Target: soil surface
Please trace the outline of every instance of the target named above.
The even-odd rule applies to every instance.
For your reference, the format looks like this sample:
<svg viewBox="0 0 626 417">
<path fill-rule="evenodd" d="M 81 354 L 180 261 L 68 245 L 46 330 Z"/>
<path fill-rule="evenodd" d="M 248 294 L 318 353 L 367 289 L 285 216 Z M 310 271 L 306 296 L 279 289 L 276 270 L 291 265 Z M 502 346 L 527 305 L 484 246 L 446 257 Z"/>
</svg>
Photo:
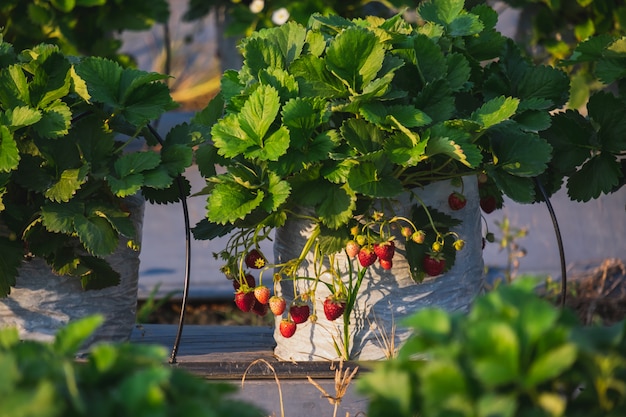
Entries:
<svg viewBox="0 0 626 417">
<path fill-rule="evenodd" d="M 577 312 L 582 323 L 587 324 L 598 322 L 608 325 L 623 320 L 626 316 L 626 266 L 621 260 L 613 259 L 607 259 L 599 266 L 584 272 L 579 272 L 568 277 L 567 293 L 565 305 Z M 262 317 L 251 312 L 245 313 L 237 309 L 233 302 L 193 302 L 188 304 L 185 313 L 185 324 L 214 325 L 240 325 L 273 326 L 274 322 L 273 315 L 269 313 Z M 177 324 L 180 318 L 181 308 L 180 301 L 165 302 L 160 306 L 151 306 L 146 302 L 141 302 L 138 307 L 139 319 L 143 323 L 166 324 Z M 556 304 L 560 306 L 560 286 L 557 282 L 546 287 L 545 296 Z"/>
</svg>

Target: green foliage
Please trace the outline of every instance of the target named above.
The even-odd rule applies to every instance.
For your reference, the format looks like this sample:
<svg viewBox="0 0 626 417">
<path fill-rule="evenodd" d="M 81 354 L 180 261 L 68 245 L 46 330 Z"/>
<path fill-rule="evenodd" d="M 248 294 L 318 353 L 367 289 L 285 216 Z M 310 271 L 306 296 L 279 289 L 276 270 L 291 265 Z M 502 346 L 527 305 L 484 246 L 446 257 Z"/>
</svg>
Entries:
<svg viewBox="0 0 626 417">
<path fill-rule="evenodd" d="M 606 35 L 602 35 L 578 44 L 571 58 L 562 62 L 564 66 L 576 66 L 583 63 L 590 64 L 594 75 L 601 82 L 605 89 L 592 94 L 586 105 L 585 117 L 572 109 L 555 115 L 551 127 L 541 133 L 548 140 L 554 149 L 554 155 L 550 163 L 550 168 L 544 177 L 550 191 L 558 190 L 565 178 L 568 194 L 572 200 L 587 201 L 597 198 L 602 194 L 610 194 L 624 185 L 626 168 L 624 164 L 626 153 L 626 122 L 623 116 L 626 109 L 626 37 L 616 38 Z"/>
<path fill-rule="evenodd" d="M 485 171 L 505 193 L 517 201 L 530 202 L 536 199 L 532 177 L 542 174 L 550 160 L 552 147 L 536 133 L 550 126 L 550 112 L 567 101 L 568 77 L 557 69 L 533 65 L 522 57 L 518 48 L 495 31 L 496 12 L 484 5 L 465 11 L 462 1 L 445 0 L 424 3 L 418 10 L 421 24 L 414 26 L 398 15 L 386 20 L 378 18 L 348 20 L 338 16 L 312 15 L 307 28 L 293 22 L 254 33 L 240 43 L 245 65 L 239 72 L 227 71 L 221 81 L 225 115 L 209 125 L 213 142 L 198 161 L 201 172 L 208 173 L 208 221 L 219 227 L 226 225 L 237 227 L 280 227 L 289 211 L 299 206 L 310 207 L 323 226 L 333 230 L 346 226 L 353 217 L 367 214 L 376 201 L 395 198 L 402 193 L 427 183 Z M 225 169 L 213 175 L 212 165 L 222 165 Z M 198 238 L 206 237 L 199 230 L 211 230 L 205 227 L 196 229 Z"/>
<path fill-rule="evenodd" d="M 5 0 L 0 7 L 0 32 L 6 42 L 13 44 L 16 49 L 21 50 L 31 48 L 41 43 L 56 44 L 64 54 L 71 55 L 99 56 L 114 60 L 126 66 L 133 66 L 133 58 L 120 52 L 122 41 L 113 35 L 124 30 L 147 30 L 155 24 L 166 22 L 169 16 L 169 6 L 167 0 L 137 0 L 124 2 L 115 0 L 58 0 L 50 1 L 28 0 Z"/>
<path fill-rule="evenodd" d="M 626 363 L 623 347 L 626 342 L 625 323 L 607 327 L 597 326 L 585 327 L 578 322 L 573 312 L 560 310 L 534 293 L 534 280 L 517 280 L 477 299 L 469 313 L 449 313 L 437 308 L 423 309 L 404 323 L 414 329 L 414 333 L 400 350 L 397 358 L 375 365 L 373 372 L 364 376 L 359 382 L 359 389 L 370 398 L 369 416 L 504 416 L 620 416 L 626 411 L 626 393 L 625 389 Z"/>
<path fill-rule="evenodd" d="M 207 382 L 185 371 L 166 365 L 167 353 L 162 346 L 123 344 L 99 344 L 93 347 L 84 359 L 76 360 L 80 347 L 101 322 L 101 317 L 93 316 L 70 324 L 59 332 L 52 343 L 20 341 L 16 330 L 12 328 L 0 329 L 0 365 L 3 369 L 3 377 L 0 383 L 0 416 L 51 416 L 118 416 L 122 415 L 145 416 L 176 416 L 187 415 L 213 417 L 240 416 L 263 416 L 262 412 L 247 404 L 229 397 L 236 390 L 232 384 Z"/>
<path fill-rule="evenodd" d="M 120 275 L 101 259 L 115 250 L 121 236 L 133 240 L 136 236 L 124 198 L 142 192 L 149 193 L 149 200 L 157 202 L 173 201 L 170 190 L 179 188 L 175 180 L 192 161 L 192 148 L 201 136 L 188 124 L 170 131 L 159 152 L 147 149 L 125 152 L 130 143 L 144 137 L 148 145 L 158 145 L 157 140 L 148 129 L 149 122 L 176 107 L 163 80 L 164 75 L 123 68 L 115 62 L 99 57 L 74 58 L 65 55 L 54 45 L 42 44 L 17 54 L 10 43 L 0 41 L 0 193 L 0 243 L 6 250 L 0 251 L 0 296 L 6 296 L 15 282 L 16 271 L 26 254 L 45 258 L 56 272 L 79 277 L 85 288 L 99 288 L 117 283 Z"/>
</svg>

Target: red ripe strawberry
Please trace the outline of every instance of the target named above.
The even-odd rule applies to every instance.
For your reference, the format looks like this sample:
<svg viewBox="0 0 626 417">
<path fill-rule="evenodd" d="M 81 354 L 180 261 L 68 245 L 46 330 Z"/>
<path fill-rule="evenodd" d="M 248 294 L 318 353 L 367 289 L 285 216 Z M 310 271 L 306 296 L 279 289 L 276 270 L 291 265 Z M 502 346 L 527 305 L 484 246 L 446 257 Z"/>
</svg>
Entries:
<svg viewBox="0 0 626 417">
<path fill-rule="evenodd" d="M 346 251 L 347 255 L 351 258 L 354 258 L 359 252 L 361 248 L 359 244 L 355 241 L 353 240 L 349 240 L 346 245 Z"/>
<path fill-rule="evenodd" d="M 371 265 L 376 261 L 377 257 L 376 253 L 368 246 L 366 246 L 361 248 L 358 254 L 358 259 L 362 267 L 368 267 Z"/>
<path fill-rule="evenodd" d="M 323 307 L 326 318 L 330 321 L 334 321 L 342 315 L 345 309 L 346 305 L 345 300 L 339 299 L 333 296 L 328 296 L 323 303 Z"/>
<path fill-rule="evenodd" d="M 289 312 L 293 321 L 297 324 L 304 323 L 309 318 L 310 312 L 310 308 L 308 304 L 296 304 L 291 306 Z"/>
<path fill-rule="evenodd" d="M 374 244 L 374 252 L 380 260 L 391 261 L 394 255 L 395 251 L 395 243 L 391 240 L 378 244 Z"/>
<path fill-rule="evenodd" d="M 264 257 L 261 252 L 256 249 L 252 249 L 245 257 L 245 263 L 249 268 L 254 269 L 261 269 L 266 265 L 266 261 Z"/>
<path fill-rule="evenodd" d="M 279 325 L 279 330 L 282 336 L 286 338 L 290 338 L 291 337 L 295 334 L 296 328 L 296 323 L 291 320 L 287 319 L 282 319 Z"/>
<path fill-rule="evenodd" d="M 393 262 L 392 260 L 379 259 L 379 263 L 382 268 L 386 270 L 390 270 L 392 268 Z"/>
<path fill-rule="evenodd" d="M 255 299 L 251 310 L 251 311 L 259 316 L 263 317 L 267 314 L 268 310 L 268 305 L 266 304 L 261 303 L 256 300 Z"/>
<path fill-rule="evenodd" d="M 258 285 L 254 290 L 254 295 L 257 301 L 262 304 L 268 304 L 270 296 L 270 289 L 263 285 Z"/>
<path fill-rule="evenodd" d="M 480 206 L 484 212 L 488 214 L 493 212 L 496 208 L 497 204 L 496 199 L 495 197 L 490 195 L 480 199 Z"/>
<path fill-rule="evenodd" d="M 458 192 L 454 192 L 449 195 L 448 199 L 448 203 L 451 209 L 456 211 L 461 209 L 466 206 L 467 201 L 464 195 Z"/>
<path fill-rule="evenodd" d="M 286 302 L 284 298 L 283 297 L 274 295 L 269 300 L 269 307 L 273 314 L 277 316 L 278 316 L 282 315 L 286 308 Z"/>
<path fill-rule="evenodd" d="M 235 294 L 235 303 L 240 310 L 245 312 L 249 312 L 252 308 L 255 302 L 255 300 L 253 292 L 248 290 L 249 291 L 243 290 L 238 290 Z"/>
<path fill-rule="evenodd" d="M 256 284 L 254 276 L 250 274 L 246 274 L 244 277 L 245 284 L 250 288 L 255 288 Z M 234 279 L 233 282 L 233 286 L 235 290 L 239 290 L 241 286 L 239 279 Z"/>
<path fill-rule="evenodd" d="M 428 254 L 424 257 L 422 265 L 425 273 L 431 276 L 435 276 L 440 275 L 444 271 L 445 265 L 445 260 L 440 254 L 436 255 L 432 254 Z"/>
</svg>

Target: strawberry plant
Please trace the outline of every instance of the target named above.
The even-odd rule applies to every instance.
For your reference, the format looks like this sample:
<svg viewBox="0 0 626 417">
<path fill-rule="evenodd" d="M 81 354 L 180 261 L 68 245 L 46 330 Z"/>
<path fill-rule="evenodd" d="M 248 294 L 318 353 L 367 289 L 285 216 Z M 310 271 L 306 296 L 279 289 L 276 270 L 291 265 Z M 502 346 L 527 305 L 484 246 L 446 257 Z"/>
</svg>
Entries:
<svg viewBox="0 0 626 417">
<path fill-rule="evenodd" d="M 154 203 L 176 202 L 182 193 L 189 194 L 189 185 L 180 176 L 192 161 L 192 147 L 195 143 L 190 126 L 183 125 L 173 129 L 161 143 L 148 124 L 167 111 L 176 107 L 163 80 L 165 75 L 123 68 L 115 62 L 97 57 L 78 58 L 64 55 L 57 46 L 43 44 L 17 53 L 11 44 L 0 41 L 0 296 L 7 296 L 15 282 L 20 264 L 32 256 L 45 259 L 55 272 L 80 279 L 84 288 L 95 289 L 119 283 L 119 274 L 102 258 L 115 250 L 121 236 L 134 239 L 136 234 L 123 198 L 140 193 Z M 143 141 L 149 146 L 161 145 L 159 152 L 141 145 Z M 141 144 L 130 152 L 132 143 Z"/>
<path fill-rule="evenodd" d="M 462 177 L 471 182 L 479 175 L 487 179 L 483 187 L 500 203 L 504 194 L 516 201 L 532 203 L 538 199 L 533 178 L 545 172 L 552 157 L 552 146 L 539 133 L 551 126 L 552 112 L 566 103 L 569 83 L 567 75 L 558 69 L 531 64 L 514 43 L 496 31 L 497 13 L 485 4 L 465 10 L 463 0 L 433 0 L 418 6 L 418 24 L 410 23 L 399 14 L 389 18 L 349 19 L 334 15 L 312 14 L 306 26 L 293 22 L 252 33 L 239 44 L 245 63 L 240 70 L 228 70 L 223 74 L 221 92 L 195 119 L 211 131 L 211 140 L 197 148 L 197 163 L 206 180 L 207 215 L 192 231 L 198 240 L 232 234 L 225 248 L 216 255 L 225 261 L 222 270 L 229 279 L 238 280 L 247 273 L 245 255 L 292 219 L 310 222 L 311 231 L 298 256 L 262 268 L 260 278 L 271 266 L 275 268 L 274 283 L 308 282 L 312 292 L 293 296 L 313 299 L 319 282 L 339 292 L 342 278 L 355 290 L 362 268 L 392 270 L 396 263 L 387 258 L 380 262 L 373 247 L 400 235 L 407 241 L 405 254 L 412 279 L 418 284 L 426 278 L 423 262 L 427 250 L 436 246 L 445 260 L 444 272 L 452 268 L 464 239 L 452 232 L 459 220 L 420 203 L 421 188 L 442 181 L 457 185 Z M 332 257 L 349 246 L 358 264 L 335 267 Z M 417 209 L 408 217 L 394 212 L 394 203 L 407 196 Z M 301 273 L 303 264 L 312 264 L 313 272 Z M 329 270 L 336 274 L 330 279 L 321 278 Z M 349 315 L 349 300 L 344 315 Z"/>
<path fill-rule="evenodd" d="M 0 415 L 32 417 L 40 416 L 57 417 L 73 416 L 80 417 L 95 416 L 110 417 L 123 415 L 144 416 L 172 416 L 190 415 L 202 417 L 253 416 L 263 416 L 262 411 L 250 404 L 231 397 L 234 392 L 233 384 L 208 382 L 186 371 L 166 365 L 168 353 L 164 347 L 155 345 L 102 343 L 94 347 L 86 354 L 80 350 L 82 344 L 102 321 L 102 317 L 93 316 L 73 322 L 59 332 L 52 343 L 21 341 L 15 328 L 0 328 L 0 362 L 4 370 L 3 382 L 0 388 Z M 80 360 L 76 359 L 77 355 L 85 356 Z"/>
<path fill-rule="evenodd" d="M 370 399 L 368 416 L 474 416 L 621 416 L 626 412 L 626 394 L 623 388 L 626 378 L 626 358 L 624 349 L 626 342 L 625 321 L 609 327 L 599 325 L 583 326 L 572 310 L 561 310 L 535 293 L 536 280 L 521 279 L 478 298 L 468 313 L 448 312 L 438 308 L 426 308 L 406 320 L 414 331 L 412 336 L 401 348 L 396 358 L 376 364 L 372 373 L 365 375 L 359 382 L 360 391 Z"/>
</svg>

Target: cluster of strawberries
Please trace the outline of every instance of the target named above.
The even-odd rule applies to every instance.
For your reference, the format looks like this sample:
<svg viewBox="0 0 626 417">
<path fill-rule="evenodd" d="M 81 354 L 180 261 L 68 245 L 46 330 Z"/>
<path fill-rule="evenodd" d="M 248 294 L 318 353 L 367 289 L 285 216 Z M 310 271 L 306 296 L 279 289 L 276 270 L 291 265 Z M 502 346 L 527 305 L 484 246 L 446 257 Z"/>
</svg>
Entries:
<svg viewBox="0 0 626 417">
<path fill-rule="evenodd" d="M 272 295 L 269 288 L 263 285 L 257 285 L 254 276 L 250 274 L 245 274 L 242 279 L 234 280 L 235 295 L 234 302 L 239 309 L 245 312 L 252 312 L 260 316 L 265 316 L 270 311 L 276 316 L 282 316 L 288 307 L 286 301 L 282 296 Z M 281 335 L 288 338 L 294 335 L 298 324 L 306 322 L 311 314 L 309 304 L 304 302 L 294 302 L 289 308 L 288 316 L 282 319 L 279 325 Z M 326 318 L 330 321 L 336 320 L 343 314 L 346 304 L 343 298 L 331 295 L 325 300 L 323 305 Z M 253 249 L 246 254 L 244 261 L 247 267 L 253 269 L 260 269 L 266 266 L 267 262 L 265 258 L 259 250 Z"/>
</svg>

